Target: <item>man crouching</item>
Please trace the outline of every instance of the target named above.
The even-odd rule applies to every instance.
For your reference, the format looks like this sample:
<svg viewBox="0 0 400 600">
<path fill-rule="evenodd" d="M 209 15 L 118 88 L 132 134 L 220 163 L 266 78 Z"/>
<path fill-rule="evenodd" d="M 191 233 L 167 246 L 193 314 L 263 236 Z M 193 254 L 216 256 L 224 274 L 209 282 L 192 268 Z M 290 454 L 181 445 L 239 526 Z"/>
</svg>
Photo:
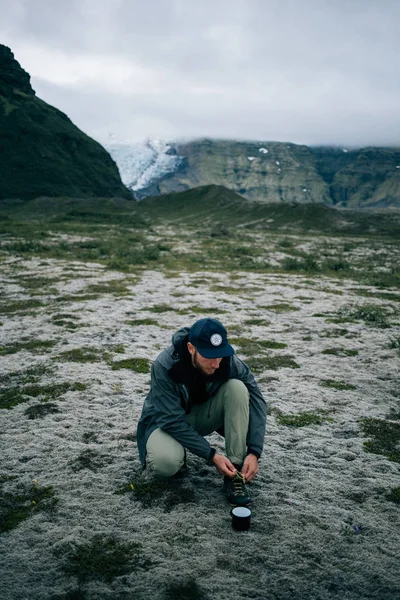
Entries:
<svg viewBox="0 0 400 600">
<path fill-rule="evenodd" d="M 141 462 L 159 474 L 168 477 L 175 475 L 184 466 L 187 450 L 203 458 L 223 476 L 228 502 L 233 505 L 248 505 L 251 501 L 245 482 L 252 480 L 258 471 L 258 461 L 262 452 L 266 422 L 266 403 L 248 366 L 237 357 L 228 341 L 226 329 L 217 319 L 205 318 L 194 323 L 191 328 L 180 329 L 172 336 L 172 346 L 162 352 L 153 363 L 151 373 L 151 389 L 145 400 L 137 431 L 138 448 Z M 226 456 L 218 453 L 204 437 L 215 431 L 224 436 Z"/>
</svg>

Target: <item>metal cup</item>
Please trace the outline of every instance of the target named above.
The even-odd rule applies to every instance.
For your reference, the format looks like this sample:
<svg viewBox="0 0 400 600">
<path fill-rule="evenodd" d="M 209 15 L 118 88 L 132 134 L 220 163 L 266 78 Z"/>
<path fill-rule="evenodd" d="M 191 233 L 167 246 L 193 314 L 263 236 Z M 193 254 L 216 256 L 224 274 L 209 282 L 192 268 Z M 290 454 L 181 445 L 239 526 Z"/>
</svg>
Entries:
<svg viewBox="0 0 400 600">
<path fill-rule="evenodd" d="M 232 522 L 232 526 L 234 530 L 239 531 L 246 531 L 250 528 L 250 524 L 251 510 L 246 507 L 238 506 L 231 509 Z"/>
</svg>

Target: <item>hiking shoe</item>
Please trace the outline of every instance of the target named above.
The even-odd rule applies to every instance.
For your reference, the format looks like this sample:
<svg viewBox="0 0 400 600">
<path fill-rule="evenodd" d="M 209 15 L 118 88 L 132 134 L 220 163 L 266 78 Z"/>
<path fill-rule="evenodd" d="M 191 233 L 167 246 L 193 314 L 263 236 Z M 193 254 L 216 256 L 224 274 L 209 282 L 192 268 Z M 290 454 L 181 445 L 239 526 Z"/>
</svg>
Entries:
<svg viewBox="0 0 400 600">
<path fill-rule="evenodd" d="M 233 506 L 245 506 L 249 505 L 251 501 L 247 488 L 245 484 L 245 478 L 240 471 L 237 471 L 235 476 L 232 479 L 227 476 L 224 477 L 224 484 L 225 490 L 227 494 L 227 499 L 229 503 Z"/>
</svg>

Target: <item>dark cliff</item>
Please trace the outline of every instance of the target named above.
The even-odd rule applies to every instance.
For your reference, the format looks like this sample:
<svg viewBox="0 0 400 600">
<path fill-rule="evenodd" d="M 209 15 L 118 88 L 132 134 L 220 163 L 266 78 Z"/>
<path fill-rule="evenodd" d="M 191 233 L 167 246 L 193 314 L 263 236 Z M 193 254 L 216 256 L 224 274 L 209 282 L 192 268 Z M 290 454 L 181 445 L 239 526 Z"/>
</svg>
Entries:
<svg viewBox="0 0 400 600">
<path fill-rule="evenodd" d="M 115 163 L 103 147 L 78 129 L 65 114 L 38 98 L 31 86 L 29 74 L 23 70 L 8 47 L 0 44 L 0 198 L 17 198 L 25 200 L 41 196 L 106 197 L 115 196 L 131 198 L 131 194 L 122 183 Z"/>
</svg>

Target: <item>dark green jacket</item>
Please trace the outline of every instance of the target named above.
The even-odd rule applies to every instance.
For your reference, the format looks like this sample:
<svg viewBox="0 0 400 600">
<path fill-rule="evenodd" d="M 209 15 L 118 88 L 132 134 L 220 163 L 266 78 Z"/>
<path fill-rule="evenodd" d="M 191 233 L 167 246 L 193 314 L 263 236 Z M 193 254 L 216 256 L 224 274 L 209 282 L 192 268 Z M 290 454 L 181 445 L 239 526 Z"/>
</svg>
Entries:
<svg viewBox="0 0 400 600">
<path fill-rule="evenodd" d="M 162 352 L 153 363 L 151 371 L 151 386 L 150 391 L 145 400 L 137 431 L 137 440 L 140 459 L 145 466 L 147 440 L 155 429 L 160 428 L 182 444 L 187 450 L 207 460 L 212 456 L 213 451 L 208 441 L 191 427 L 184 416 L 191 411 L 191 401 L 190 386 L 187 380 L 187 363 L 185 359 L 186 345 L 188 340 L 189 328 L 183 328 L 175 333 L 172 338 L 172 346 Z M 224 382 L 230 379 L 238 379 L 246 385 L 250 396 L 250 404 L 249 425 L 247 439 L 248 452 L 260 456 L 263 449 L 266 421 L 266 403 L 248 366 L 235 355 L 222 359 L 219 367 L 214 375 L 206 384 L 207 397 L 213 396 Z"/>
</svg>

